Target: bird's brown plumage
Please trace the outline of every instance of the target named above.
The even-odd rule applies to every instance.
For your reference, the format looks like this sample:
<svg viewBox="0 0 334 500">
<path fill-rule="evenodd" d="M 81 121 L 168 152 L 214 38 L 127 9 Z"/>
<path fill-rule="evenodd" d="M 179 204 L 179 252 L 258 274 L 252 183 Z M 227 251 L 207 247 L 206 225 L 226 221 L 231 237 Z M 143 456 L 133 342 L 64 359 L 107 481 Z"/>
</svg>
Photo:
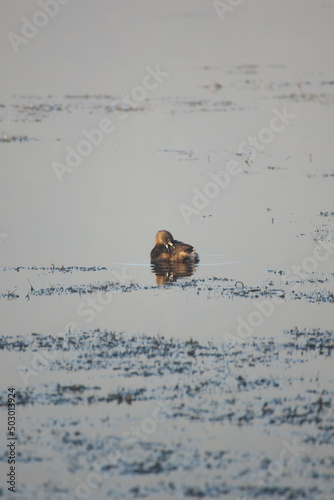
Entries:
<svg viewBox="0 0 334 500">
<path fill-rule="evenodd" d="M 165 230 L 162 230 L 157 233 L 156 238 L 156 242 L 155 246 L 152 250 L 150 255 L 151 259 L 151 263 L 167 261 L 174 261 L 185 262 L 190 261 L 195 263 L 199 261 L 199 257 L 192 246 L 179 241 L 173 239 L 173 237 L 171 233 Z"/>
</svg>

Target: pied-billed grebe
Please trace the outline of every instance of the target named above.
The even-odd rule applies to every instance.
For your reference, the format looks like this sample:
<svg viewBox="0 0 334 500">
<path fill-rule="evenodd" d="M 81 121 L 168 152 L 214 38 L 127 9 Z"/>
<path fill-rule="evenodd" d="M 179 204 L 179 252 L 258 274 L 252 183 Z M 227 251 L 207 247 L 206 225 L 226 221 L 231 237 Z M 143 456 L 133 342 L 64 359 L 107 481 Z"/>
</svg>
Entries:
<svg viewBox="0 0 334 500">
<path fill-rule="evenodd" d="M 157 233 L 156 238 L 156 243 L 150 254 L 152 264 L 162 262 L 192 262 L 196 263 L 199 262 L 199 257 L 192 246 L 188 244 L 174 240 L 172 234 L 166 230 L 162 230 Z"/>
</svg>

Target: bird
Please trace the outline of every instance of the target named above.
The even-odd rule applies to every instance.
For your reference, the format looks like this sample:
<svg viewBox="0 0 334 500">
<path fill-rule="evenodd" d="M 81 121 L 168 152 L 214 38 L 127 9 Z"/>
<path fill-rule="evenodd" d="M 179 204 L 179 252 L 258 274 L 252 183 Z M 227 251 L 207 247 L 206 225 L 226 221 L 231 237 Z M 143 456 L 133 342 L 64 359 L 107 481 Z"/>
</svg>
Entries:
<svg viewBox="0 0 334 500">
<path fill-rule="evenodd" d="M 164 262 L 187 263 L 195 263 L 199 262 L 199 257 L 197 253 L 191 245 L 175 240 L 170 232 L 165 230 L 160 230 L 156 235 L 156 240 L 155 245 L 150 254 L 151 264 L 155 264 Z"/>
</svg>

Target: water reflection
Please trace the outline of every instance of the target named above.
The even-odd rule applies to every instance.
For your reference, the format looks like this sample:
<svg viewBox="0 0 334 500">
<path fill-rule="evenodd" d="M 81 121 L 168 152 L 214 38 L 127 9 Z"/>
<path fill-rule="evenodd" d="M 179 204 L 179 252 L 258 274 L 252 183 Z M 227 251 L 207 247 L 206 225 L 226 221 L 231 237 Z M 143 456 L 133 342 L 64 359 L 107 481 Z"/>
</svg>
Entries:
<svg viewBox="0 0 334 500">
<path fill-rule="evenodd" d="M 189 277 L 193 275 L 197 266 L 194 262 L 162 262 L 161 263 L 151 264 L 152 273 L 153 271 L 156 275 L 156 281 L 158 286 L 160 286 L 169 283 L 176 282 L 180 278 Z"/>
</svg>

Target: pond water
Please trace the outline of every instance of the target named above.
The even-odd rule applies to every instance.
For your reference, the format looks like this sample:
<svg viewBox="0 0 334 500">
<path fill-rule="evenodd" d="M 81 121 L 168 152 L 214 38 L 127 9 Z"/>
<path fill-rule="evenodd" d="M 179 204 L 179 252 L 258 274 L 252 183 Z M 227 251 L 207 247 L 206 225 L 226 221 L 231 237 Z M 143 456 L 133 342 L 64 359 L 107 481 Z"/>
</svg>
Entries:
<svg viewBox="0 0 334 500">
<path fill-rule="evenodd" d="M 7 387 L 16 389 L 17 451 L 16 499 L 130 498 L 319 499 L 334 499 L 333 479 L 334 213 L 334 170 L 332 161 L 334 85 L 332 61 L 334 2 L 308 2 L 206 2 L 202 0 L 124 2 L 28 2 L 6 6 L 1 23 L 7 39 L 0 49 L 5 76 L 1 84 L 0 121 L 1 180 L 0 189 L 1 223 L 0 227 L 1 429 L 7 426 Z M 176 239 L 195 246 L 200 263 L 152 269 L 149 256 L 158 230 L 168 229 Z M 6 432 L 1 437 L 1 478 L 8 474 Z M 11 498 L 5 480 L 0 486 L 0 496 Z"/>
</svg>

